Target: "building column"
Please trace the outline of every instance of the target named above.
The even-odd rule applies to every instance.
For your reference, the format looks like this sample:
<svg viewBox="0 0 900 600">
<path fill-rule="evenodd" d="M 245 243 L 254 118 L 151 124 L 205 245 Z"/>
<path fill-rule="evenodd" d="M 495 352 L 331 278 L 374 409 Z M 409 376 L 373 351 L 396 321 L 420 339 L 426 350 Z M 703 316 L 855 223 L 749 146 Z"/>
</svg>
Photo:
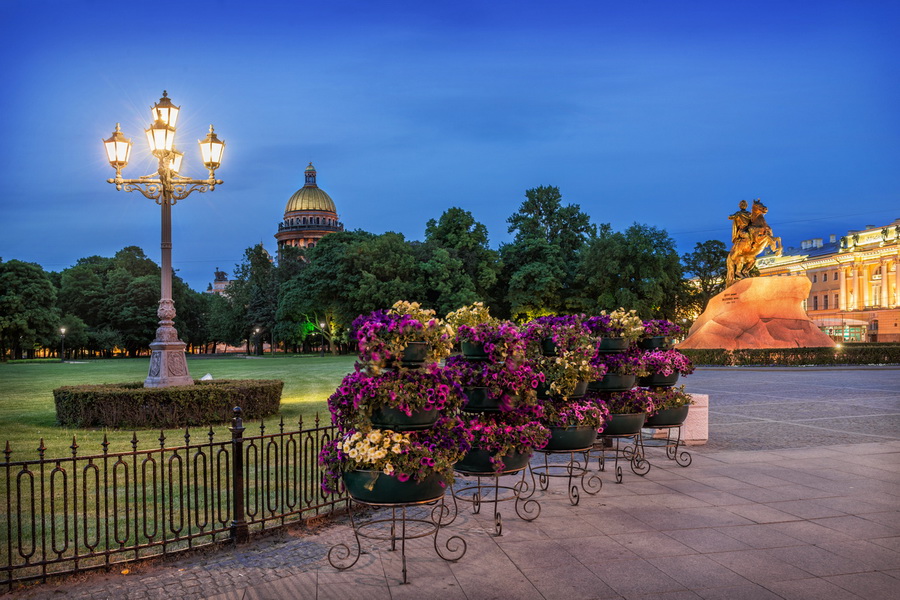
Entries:
<svg viewBox="0 0 900 600">
<path fill-rule="evenodd" d="M 869 297 L 870 291 L 866 275 L 867 270 L 866 266 L 862 264 L 857 264 L 857 286 L 859 301 L 857 305 L 858 309 L 863 309 L 869 305 Z"/>
<path fill-rule="evenodd" d="M 885 257 L 881 262 L 882 281 L 880 299 L 880 306 L 886 309 L 889 305 L 889 299 L 888 295 L 890 284 L 890 273 L 889 269 L 890 265 Z"/>
<path fill-rule="evenodd" d="M 857 273 L 856 264 L 848 268 L 849 272 L 848 274 L 850 279 L 849 284 L 849 293 L 850 293 L 848 306 L 848 310 L 857 310 L 859 300 L 858 296 Z"/>
<path fill-rule="evenodd" d="M 846 273 L 846 269 L 843 265 L 839 265 L 838 274 L 839 272 L 839 304 L 837 308 L 840 310 L 847 310 L 847 294 Z"/>
</svg>

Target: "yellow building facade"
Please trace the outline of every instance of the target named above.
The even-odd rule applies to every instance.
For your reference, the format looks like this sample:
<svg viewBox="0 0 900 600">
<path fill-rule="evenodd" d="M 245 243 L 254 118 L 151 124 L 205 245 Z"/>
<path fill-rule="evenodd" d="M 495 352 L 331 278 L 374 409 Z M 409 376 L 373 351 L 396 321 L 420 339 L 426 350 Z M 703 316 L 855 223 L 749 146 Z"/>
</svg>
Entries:
<svg viewBox="0 0 900 600">
<path fill-rule="evenodd" d="M 803 241 L 799 248 L 785 248 L 782 256 L 764 255 L 757 259 L 760 276 L 805 276 L 811 281 L 811 291 L 805 307 L 810 318 L 827 334 L 838 341 L 900 342 L 900 218 L 882 227 L 867 226 L 864 230 L 853 230 L 841 237 L 834 235 L 825 240 L 820 238 Z"/>
</svg>

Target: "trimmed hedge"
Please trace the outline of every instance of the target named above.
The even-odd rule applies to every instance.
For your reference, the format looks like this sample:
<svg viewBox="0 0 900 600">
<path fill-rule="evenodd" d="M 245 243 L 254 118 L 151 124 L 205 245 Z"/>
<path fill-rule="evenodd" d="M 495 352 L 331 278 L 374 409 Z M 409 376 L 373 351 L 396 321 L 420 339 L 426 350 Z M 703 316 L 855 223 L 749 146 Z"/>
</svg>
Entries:
<svg viewBox="0 0 900 600">
<path fill-rule="evenodd" d="M 840 348 L 803 348 L 730 350 L 714 349 L 686 349 L 681 351 L 697 365 L 718 366 L 784 366 L 900 364 L 900 345 L 892 344 L 868 345 L 845 345 Z"/>
<path fill-rule="evenodd" d="M 222 380 L 198 381 L 192 386 L 175 386 L 164 388 L 144 388 L 142 382 L 114 384 L 66 386 L 53 390 L 58 424 L 78 428 L 101 426 L 121 428 L 172 428 L 226 422 L 231 419 L 233 407 L 241 407 L 244 419 L 258 419 L 278 412 L 284 383 L 280 380 Z"/>
</svg>

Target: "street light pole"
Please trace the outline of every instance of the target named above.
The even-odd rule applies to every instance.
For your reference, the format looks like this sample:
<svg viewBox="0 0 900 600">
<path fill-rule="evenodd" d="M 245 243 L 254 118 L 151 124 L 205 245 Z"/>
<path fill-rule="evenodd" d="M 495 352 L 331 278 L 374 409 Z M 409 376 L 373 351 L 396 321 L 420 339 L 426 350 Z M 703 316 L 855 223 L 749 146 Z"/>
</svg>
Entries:
<svg viewBox="0 0 900 600">
<path fill-rule="evenodd" d="M 135 179 L 123 179 L 121 173 L 130 158 L 131 141 L 122 134 L 119 123 L 110 138 L 104 141 L 109 163 L 116 171 L 116 178 L 106 180 L 115 185 L 117 190 L 138 191 L 161 206 L 161 292 L 157 315 L 160 320 L 155 339 L 149 344 L 152 352 L 148 377 L 144 382 L 144 387 L 166 387 L 176 385 L 192 385 L 193 381 L 189 373 L 184 353 L 185 343 L 179 340 L 174 324 L 176 313 L 172 296 L 172 268 L 171 207 L 195 191 L 201 192 L 212 191 L 224 181 L 215 179 L 215 170 L 220 166 L 225 143 L 217 138 L 211 125 L 206 138 L 199 141 L 202 159 L 208 173 L 207 180 L 197 180 L 179 175 L 183 154 L 174 147 L 175 127 L 180 109 L 172 103 L 165 90 L 161 99 L 150 109 L 153 121 L 145 131 L 152 154 L 159 160 L 156 176 L 148 175 Z"/>
<path fill-rule="evenodd" d="M 66 328 L 60 328 L 61 340 L 61 349 L 60 358 L 61 362 L 65 362 L 65 338 Z"/>
</svg>

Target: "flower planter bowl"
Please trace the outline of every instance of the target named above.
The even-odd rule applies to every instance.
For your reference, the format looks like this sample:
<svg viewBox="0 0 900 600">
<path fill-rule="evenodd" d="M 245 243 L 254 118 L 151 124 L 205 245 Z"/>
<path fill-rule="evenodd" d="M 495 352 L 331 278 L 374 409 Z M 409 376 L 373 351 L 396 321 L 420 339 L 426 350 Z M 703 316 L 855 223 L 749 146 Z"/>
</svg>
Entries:
<svg viewBox="0 0 900 600">
<path fill-rule="evenodd" d="M 598 353 L 618 353 L 627 351 L 630 343 L 627 339 L 618 337 L 602 337 L 597 349 Z"/>
<path fill-rule="evenodd" d="M 459 461 L 454 466 L 454 470 L 465 473 L 480 474 L 491 474 L 495 473 L 494 466 L 490 460 L 494 454 L 485 450 L 473 448 Z M 502 457 L 503 467 L 499 473 L 512 473 L 522 470 L 529 462 L 532 452 L 528 451 L 523 453 L 518 452 L 508 453 Z"/>
<path fill-rule="evenodd" d="M 372 504 L 395 504 L 429 502 L 439 499 L 443 496 L 445 489 L 440 475 L 435 473 L 420 482 L 410 479 L 406 481 L 400 481 L 397 477 L 384 474 L 380 471 L 366 470 L 355 470 L 343 474 L 343 479 L 346 490 L 353 499 Z"/>
<path fill-rule="evenodd" d="M 665 336 L 653 336 L 648 338 L 644 338 L 638 341 L 638 347 L 645 350 L 668 349 L 670 348 L 670 339 Z"/>
<path fill-rule="evenodd" d="M 564 427 L 550 426 L 550 438 L 543 450 L 554 451 L 572 451 L 583 450 L 591 447 L 596 439 L 597 433 L 597 429 L 590 426 L 576 426 Z"/>
<path fill-rule="evenodd" d="M 611 373 L 607 373 L 602 379 L 595 381 L 589 383 L 588 388 L 593 391 L 604 391 L 611 392 L 626 391 L 631 389 L 635 386 L 636 379 L 636 375 L 622 375 Z"/>
<path fill-rule="evenodd" d="M 413 410 L 411 415 L 408 415 L 404 412 L 396 408 L 388 407 L 383 407 L 373 411 L 371 418 L 372 424 L 375 428 L 392 430 L 397 432 L 430 429 L 441 415 L 437 409 L 425 409 Z"/>
<path fill-rule="evenodd" d="M 679 380 L 680 373 L 676 371 L 667 376 L 655 373 L 638 379 L 639 386 L 644 387 L 671 387 Z"/>
<path fill-rule="evenodd" d="M 502 410 L 500 406 L 500 400 L 489 395 L 487 387 L 472 387 L 463 389 L 467 399 L 461 410 L 465 412 L 473 413 L 498 412 Z"/>
<path fill-rule="evenodd" d="M 689 412 L 690 405 L 685 405 L 680 407 L 667 409 L 662 409 L 652 416 L 648 416 L 643 427 L 666 427 L 677 426 L 683 424 Z"/>
<path fill-rule="evenodd" d="M 569 398 L 574 399 L 583 397 L 587 391 L 589 383 L 585 381 L 576 383 L 574 390 L 566 397 Z M 546 399 L 551 397 L 550 388 L 550 384 L 544 383 L 540 383 L 536 389 L 536 394 L 539 399 Z"/>
<path fill-rule="evenodd" d="M 424 341 L 417 341 L 413 342 L 409 342 L 401 354 L 401 364 L 406 367 L 419 367 L 426 361 L 429 349 L 429 344 Z"/>
<path fill-rule="evenodd" d="M 476 342 L 462 341 L 460 344 L 462 353 L 468 360 L 479 361 L 484 361 L 489 359 L 489 355 L 484 348 L 484 344 L 480 342 Z"/>
<path fill-rule="evenodd" d="M 541 339 L 541 351 L 544 356 L 557 356 L 558 350 L 557 343 L 550 337 Z"/>
<path fill-rule="evenodd" d="M 639 413 L 627 413 L 611 414 L 610 417 L 600 435 L 609 436 L 634 435 L 639 433 L 645 422 L 647 413 L 641 412 Z"/>
</svg>

